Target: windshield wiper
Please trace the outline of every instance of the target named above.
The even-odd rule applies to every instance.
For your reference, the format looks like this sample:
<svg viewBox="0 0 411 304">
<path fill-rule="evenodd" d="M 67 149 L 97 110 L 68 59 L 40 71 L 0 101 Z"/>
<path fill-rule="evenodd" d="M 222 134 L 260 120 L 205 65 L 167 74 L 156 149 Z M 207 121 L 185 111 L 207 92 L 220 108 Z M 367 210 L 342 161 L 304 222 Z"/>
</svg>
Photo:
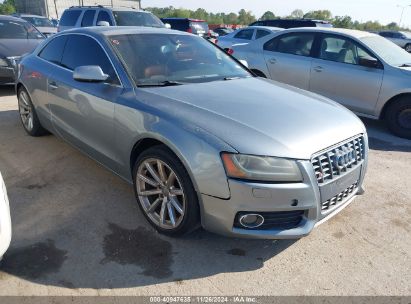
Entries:
<svg viewBox="0 0 411 304">
<path fill-rule="evenodd" d="M 227 77 L 223 78 L 223 80 L 227 81 L 230 80 L 234 80 L 243 78 L 241 77 L 237 77 L 239 76 L 235 77 Z"/>
<path fill-rule="evenodd" d="M 175 81 L 171 81 L 167 80 L 165 81 L 157 82 L 139 83 L 136 85 L 139 87 L 161 87 L 174 86 L 182 85 L 186 84 L 181 82 Z"/>
<path fill-rule="evenodd" d="M 399 67 L 411 67 L 411 64 L 409 63 L 406 63 L 399 65 Z"/>
</svg>

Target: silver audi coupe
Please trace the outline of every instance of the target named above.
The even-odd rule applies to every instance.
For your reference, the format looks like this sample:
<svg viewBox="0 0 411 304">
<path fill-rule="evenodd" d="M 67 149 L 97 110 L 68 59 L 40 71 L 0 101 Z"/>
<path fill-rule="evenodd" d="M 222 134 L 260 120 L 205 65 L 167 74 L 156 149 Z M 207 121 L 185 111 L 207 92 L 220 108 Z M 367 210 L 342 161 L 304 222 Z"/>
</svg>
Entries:
<svg viewBox="0 0 411 304">
<path fill-rule="evenodd" d="M 101 27 L 76 29 L 60 33 L 48 39 L 31 54 L 22 60 L 16 87 L 21 121 L 28 134 L 38 136 L 51 132 L 70 143 L 132 184 L 139 205 L 146 218 L 159 232 L 173 236 L 189 232 L 201 226 L 210 231 L 231 236 L 261 238 L 297 238 L 308 234 L 314 226 L 336 214 L 351 202 L 355 196 L 363 192 L 362 187 L 367 165 L 368 145 L 366 130 L 362 122 L 350 111 L 327 98 L 253 75 L 245 66 L 202 38 L 186 33 L 166 29 Z"/>
</svg>

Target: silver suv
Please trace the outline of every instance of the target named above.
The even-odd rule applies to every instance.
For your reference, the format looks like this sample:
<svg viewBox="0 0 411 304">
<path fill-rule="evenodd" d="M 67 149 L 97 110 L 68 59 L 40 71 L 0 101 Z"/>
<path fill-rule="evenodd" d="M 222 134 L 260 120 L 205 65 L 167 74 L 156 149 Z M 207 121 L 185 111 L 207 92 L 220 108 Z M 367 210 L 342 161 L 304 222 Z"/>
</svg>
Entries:
<svg viewBox="0 0 411 304">
<path fill-rule="evenodd" d="M 164 23 L 157 17 L 150 12 L 139 10 L 132 8 L 122 8 L 106 7 L 99 5 L 97 6 L 74 6 L 65 10 L 61 18 L 58 28 L 58 32 L 69 29 L 81 27 L 100 26 L 141 26 L 161 28 L 165 27 Z"/>
</svg>

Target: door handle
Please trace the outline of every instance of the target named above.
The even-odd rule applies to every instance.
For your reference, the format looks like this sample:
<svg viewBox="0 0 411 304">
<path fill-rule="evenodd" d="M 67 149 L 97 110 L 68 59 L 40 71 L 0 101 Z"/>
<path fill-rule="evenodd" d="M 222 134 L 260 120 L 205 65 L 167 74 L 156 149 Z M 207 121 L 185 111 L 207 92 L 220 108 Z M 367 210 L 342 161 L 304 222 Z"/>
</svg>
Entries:
<svg viewBox="0 0 411 304">
<path fill-rule="evenodd" d="M 323 67 L 319 66 L 315 66 L 317 67 L 314 67 L 314 70 L 317 72 L 322 72 L 323 71 Z"/>
<path fill-rule="evenodd" d="M 54 90 L 58 88 L 58 86 L 56 82 L 55 81 L 51 81 L 50 83 L 49 81 L 49 87 Z"/>
<path fill-rule="evenodd" d="M 269 62 L 272 64 L 276 64 L 277 62 L 278 61 L 274 58 L 270 58 L 272 59 L 269 59 Z"/>
</svg>

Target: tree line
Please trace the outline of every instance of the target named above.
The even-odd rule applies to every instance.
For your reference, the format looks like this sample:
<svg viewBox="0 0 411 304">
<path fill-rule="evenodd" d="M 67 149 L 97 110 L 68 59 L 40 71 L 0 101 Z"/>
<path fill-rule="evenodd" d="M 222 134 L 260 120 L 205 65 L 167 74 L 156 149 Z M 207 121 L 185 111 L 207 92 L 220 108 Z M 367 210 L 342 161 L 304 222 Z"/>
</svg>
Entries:
<svg viewBox="0 0 411 304">
<path fill-rule="evenodd" d="M 195 10 L 191 10 L 180 8 L 175 8 L 171 6 L 163 8 L 151 7 L 146 9 L 161 18 L 166 17 L 193 18 L 204 20 L 211 24 L 232 24 L 247 25 L 258 20 L 266 20 L 278 18 L 290 19 L 295 18 L 306 18 L 323 20 L 331 22 L 336 27 L 371 31 L 375 31 L 384 29 L 393 30 L 407 30 L 400 27 L 396 22 L 392 22 L 386 25 L 381 24 L 377 21 L 373 21 L 361 22 L 354 20 L 349 16 L 333 16 L 332 12 L 328 10 L 316 10 L 307 12 L 303 12 L 301 9 L 297 9 L 287 16 L 279 16 L 271 11 L 266 11 L 262 16 L 258 18 L 249 11 L 242 9 L 237 13 L 211 13 L 202 8 Z"/>
</svg>

